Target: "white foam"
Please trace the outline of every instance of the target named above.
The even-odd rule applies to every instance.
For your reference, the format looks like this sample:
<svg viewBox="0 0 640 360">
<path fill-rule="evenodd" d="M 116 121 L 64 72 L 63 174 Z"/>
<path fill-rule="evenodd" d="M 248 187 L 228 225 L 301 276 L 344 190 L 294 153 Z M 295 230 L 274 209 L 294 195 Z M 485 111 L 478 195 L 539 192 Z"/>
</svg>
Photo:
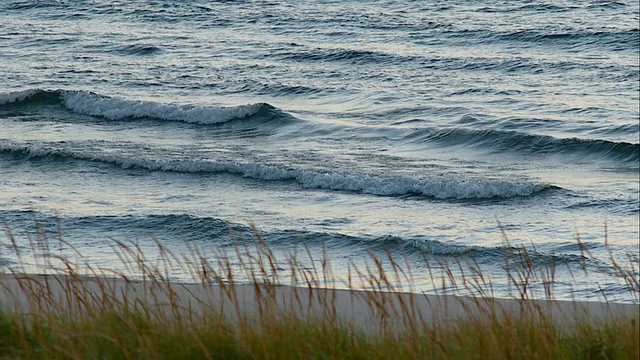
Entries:
<svg viewBox="0 0 640 360">
<path fill-rule="evenodd" d="M 235 174 L 248 178 L 271 181 L 295 181 L 304 188 L 359 192 L 375 195 L 390 196 L 398 196 L 411 194 L 422 195 L 439 199 L 464 199 L 505 198 L 517 196 L 529 196 L 550 187 L 550 184 L 536 183 L 524 180 L 516 181 L 480 178 L 472 178 L 462 179 L 447 175 L 429 176 L 419 176 L 401 175 L 393 176 L 358 173 L 324 172 L 309 170 L 300 170 L 284 168 L 272 165 L 265 165 L 249 163 L 222 162 L 183 161 L 167 162 L 137 159 L 115 160 L 124 167 L 142 167 L 153 170 L 184 172 L 223 172 Z"/>
<path fill-rule="evenodd" d="M 0 105 L 8 104 L 22 101 L 38 93 L 42 92 L 42 90 L 36 89 L 30 89 L 28 90 L 18 91 L 6 93 L 0 93 Z"/>
<path fill-rule="evenodd" d="M 165 171 L 195 173 L 229 173 L 252 179 L 271 181 L 294 181 L 304 188 L 356 192 L 384 196 L 421 195 L 439 199 L 470 199 L 507 198 L 517 196 L 529 196 L 552 186 L 548 184 L 532 182 L 528 180 L 507 180 L 477 177 L 469 178 L 462 178 L 451 175 L 383 175 L 352 172 L 328 172 L 287 168 L 281 166 L 230 161 L 172 160 L 168 160 L 99 152 L 90 154 L 56 146 L 47 148 L 37 145 L 10 145 L 0 144 L 0 149 L 4 150 L 28 152 L 31 156 L 56 155 L 117 164 L 124 168 L 143 168 L 154 171 Z"/>
<path fill-rule="evenodd" d="M 147 101 L 138 101 L 107 97 L 92 93 L 80 91 L 68 92 L 61 92 L 61 98 L 64 105 L 70 110 L 81 114 L 104 117 L 110 119 L 139 118 L 146 117 L 167 120 L 181 121 L 189 123 L 206 124 L 211 124 L 227 122 L 231 120 L 243 118 L 257 113 L 263 105 L 259 103 L 232 107 L 204 106 L 185 106 Z"/>
<path fill-rule="evenodd" d="M 498 197 L 529 196 L 544 189 L 550 185 L 532 183 L 527 181 L 517 182 L 492 179 L 475 178 L 463 179 L 452 176 L 443 175 L 431 176 L 419 176 L 401 175 L 393 176 L 385 175 L 326 173 L 304 172 L 295 175 L 296 180 L 305 188 L 314 188 L 361 192 L 369 194 L 391 196 L 405 195 L 409 194 L 422 195 L 440 199 L 477 199 Z"/>
</svg>

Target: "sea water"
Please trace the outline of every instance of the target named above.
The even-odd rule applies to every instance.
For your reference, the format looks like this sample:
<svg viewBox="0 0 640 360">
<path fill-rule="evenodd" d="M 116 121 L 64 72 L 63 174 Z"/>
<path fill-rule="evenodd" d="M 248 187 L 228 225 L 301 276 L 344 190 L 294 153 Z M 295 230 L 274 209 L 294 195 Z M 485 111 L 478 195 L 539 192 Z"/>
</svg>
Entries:
<svg viewBox="0 0 640 360">
<path fill-rule="evenodd" d="M 254 229 L 280 259 L 296 251 L 303 267 L 312 268 L 324 258 L 330 260 L 336 287 L 356 268 L 365 270 L 371 255 L 385 260 L 389 252 L 413 276 L 411 291 L 432 293 L 445 292 L 452 278 L 442 281 L 429 270 L 449 267 L 455 277 L 465 276 L 463 264 L 475 264 L 490 281 L 491 294 L 500 297 L 518 296 L 505 272 L 505 250 L 535 252 L 537 262 L 556 265 L 554 276 L 541 286 L 551 286 L 557 298 L 635 302 L 639 297 L 616 272 L 611 257 L 637 278 L 639 235 L 639 5 L 637 1 L 264 1 L 203 1 L 9 0 L 0 2 L 0 223 L 4 228 L 0 258 L 5 267 L 37 272 L 44 261 L 32 250 L 43 237 L 62 242 L 48 252 L 100 268 L 121 269 L 122 259 L 114 254 L 114 240 L 135 244 L 149 254 L 157 254 L 158 245 L 181 255 L 196 247 L 231 254 L 240 242 L 255 238 Z M 168 275 L 177 281 L 192 281 L 189 273 L 176 266 Z M 284 280 L 292 270 L 285 260 L 276 268 Z M 407 282 L 397 278 L 397 286 L 406 289 Z"/>
</svg>

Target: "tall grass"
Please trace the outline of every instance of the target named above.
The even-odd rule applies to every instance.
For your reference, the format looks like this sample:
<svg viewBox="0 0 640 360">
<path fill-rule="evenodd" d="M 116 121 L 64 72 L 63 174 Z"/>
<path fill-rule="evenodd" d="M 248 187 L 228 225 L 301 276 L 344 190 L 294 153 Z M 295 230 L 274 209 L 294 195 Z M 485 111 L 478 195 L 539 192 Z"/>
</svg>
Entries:
<svg viewBox="0 0 640 360">
<path fill-rule="evenodd" d="M 133 359 L 177 358 L 242 359 L 329 358 L 388 359 L 465 358 L 526 359 L 618 359 L 639 357 L 639 318 L 637 306 L 604 303 L 554 302 L 553 285 L 558 264 L 542 262 L 536 251 L 510 245 L 505 235 L 504 268 L 518 300 L 494 300 L 490 281 L 473 258 L 446 263 L 425 259 L 431 282 L 440 283 L 441 294 L 437 296 L 403 293 L 397 284 L 411 284 L 413 280 L 410 262 L 387 251 L 382 257 L 371 254 L 367 265 L 359 267 L 353 263 L 338 289 L 329 257 L 325 253 L 315 254 L 308 247 L 279 259 L 257 231 L 251 241 L 238 242 L 231 252 L 220 249 L 207 253 L 201 248 L 191 244 L 187 253 L 175 253 L 158 242 L 152 259 L 138 244 L 112 240 L 111 248 L 123 265 L 117 269 L 106 269 L 82 260 L 82 254 L 76 250 L 73 256 L 63 257 L 55 251 L 62 246 L 75 249 L 60 236 L 51 237 L 41 231 L 27 241 L 30 253 L 38 264 L 38 274 L 29 273 L 23 266 L 25 250 L 8 227 L 5 234 L 17 263 L 3 266 L 5 275 L 0 277 L 0 356 L 4 358 Z M 611 254 L 608 269 L 624 280 L 637 302 L 639 285 L 636 264 L 622 266 Z M 171 273 L 177 269 L 192 276 L 192 284 L 172 282 Z M 537 299 L 531 287 L 542 283 L 544 301 Z M 282 266 L 291 269 L 284 280 L 280 274 Z M 586 259 L 589 249 L 578 241 Z"/>
</svg>

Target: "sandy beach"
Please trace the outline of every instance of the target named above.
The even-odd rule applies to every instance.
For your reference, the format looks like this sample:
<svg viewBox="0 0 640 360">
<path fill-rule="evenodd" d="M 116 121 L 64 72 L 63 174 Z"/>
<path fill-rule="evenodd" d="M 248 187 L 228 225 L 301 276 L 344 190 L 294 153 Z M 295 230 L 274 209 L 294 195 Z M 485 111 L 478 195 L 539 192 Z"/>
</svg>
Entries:
<svg viewBox="0 0 640 360">
<path fill-rule="evenodd" d="M 369 291 L 360 291 L 274 286 L 184 284 L 154 281 L 128 281 L 123 279 L 45 275 L 4 274 L 0 276 L 0 301 L 3 310 L 12 313 L 38 313 L 47 309 L 78 313 L 90 308 L 96 309 L 107 304 L 150 310 L 166 316 L 197 316 L 214 315 L 232 321 L 244 316 L 248 318 L 270 315 L 285 315 L 300 319 L 311 319 L 329 316 L 364 332 L 373 333 L 383 329 L 391 330 L 412 324 L 433 324 L 441 321 L 490 319 L 507 315 L 516 316 L 544 316 L 560 327 L 583 322 L 594 323 L 615 319 L 637 319 L 639 315 L 639 305 L 592 302 L 580 302 L 537 300 L 515 300 Z"/>
</svg>

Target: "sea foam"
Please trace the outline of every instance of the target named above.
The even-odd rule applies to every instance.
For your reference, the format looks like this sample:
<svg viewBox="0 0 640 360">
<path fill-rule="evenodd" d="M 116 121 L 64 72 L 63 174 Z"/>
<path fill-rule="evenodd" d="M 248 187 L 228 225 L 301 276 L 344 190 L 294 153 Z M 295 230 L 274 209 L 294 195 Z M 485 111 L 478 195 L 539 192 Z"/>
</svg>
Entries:
<svg viewBox="0 0 640 360">
<path fill-rule="evenodd" d="M 124 168 L 139 168 L 155 171 L 190 173 L 225 173 L 262 181 L 275 181 L 296 182 L 303 188 L 353 192 L 384 196 L 397 196 L 414 195 L 440 199 L 479 199 L 521 197 L 527 197 L 548 189 L 557 188 L 549 184 L 533 182 L 528 180 L 488 178 L 476 176 L 471 177 L 458 174 L 382 174 L 355 171 L 348 169 L 338 169 L 330 171 L 312 168 L 295 168 L 278 164 L 270 164 L 222 160 L 176 160 L 140 155 L 125 155 L 114 153 L 96 152 L 88 153 L 58 144 L 21 144 L 0 142 L 0 151 L 25 154 L 33 158 L 52 156 L 62 160 L 77 159 L 114 164 Z"/>
<path fill-rule="evenodd" d="M 259 103 L 230 107 L 208 106 L 185 106 L 147 101 L 131 100 L 107 97 L 88 92 L 81 91 L 79 92 L 61 92 L 61 98 L 65 107 L 77 113 L 88 115 L 104 117 L 110 119 L 141 118 L 152 118 L 166 120 L 181 121 L 189 123 L 206 124 L 224 123 L 235 119 L 239 119 L 256 114 L 267 104 Z"/>
<path fill-rule="evenodd" d="M 262 110 L 272 108 L 269 104 L 258 103 L 227 107 L 211 105 L 204 106 L 200 105 L 186 105 L 168 104 L 150 101 L 132 100 L 122 98 L 105 96 L 91 92 L 85 91 L 57 90 L 30 89 L 28 90 L 5 93 L 0 93 L 0 105 L 20 103 L 58 102 L 72 112 L 116 120 L 132 118 L 149 118 L 198 124 L 214 124 L 227 122 L 248 117 L 256 114 Z"/>
</svg>

